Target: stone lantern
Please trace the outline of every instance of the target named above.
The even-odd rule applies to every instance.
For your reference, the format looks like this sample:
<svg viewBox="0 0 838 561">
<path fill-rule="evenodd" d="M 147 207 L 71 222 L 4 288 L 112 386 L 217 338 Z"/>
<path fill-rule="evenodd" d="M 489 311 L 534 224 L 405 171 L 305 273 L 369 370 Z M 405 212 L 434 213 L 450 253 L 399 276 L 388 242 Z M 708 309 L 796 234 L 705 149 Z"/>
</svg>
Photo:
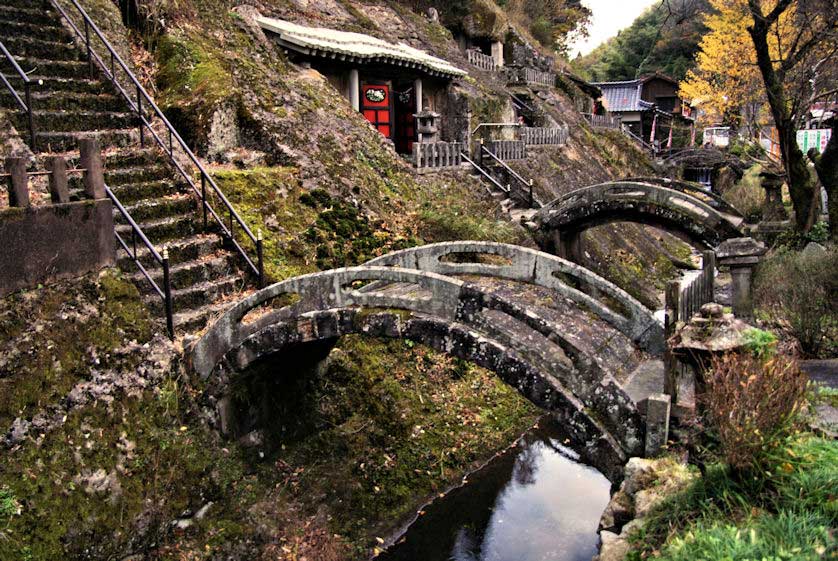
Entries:
<svg viewBox="0 0 838 561">
<path fill-rule="evenodd" d="M 751 280 L 753 268 L 757 265 L 762 255 L 766 253 L 767 249 L 761 242 L 756 242 L 752 237 L 729 239 L 720 244 L 716 251 L 719 266 L 729 266 L 732 279 L 732 299 L 734 316 L 744 319 L 750 319 L 753 314 L 753 304 L 751 296 Z"/>
<path fill-rule="evenodd" d="M 761 185 L 765 192 L 765 196 L 763 220 L 768 222 L 775 221 L 780 221 L 788 219 L 788 215 L 782 201 L 782 187 L 784 180 L 784 175 L 765 171 L 759 174 L 761 178 Z"/>
<path fill-rule="evenodd" d="M 424 108 L 423 110 L 413 116 L 417 119 L 417 127 L 418 139 L 420 143 L 432 143 L 438 141 L 439 133 L 439 127 L 438 122 L 440 114 Z"/>
</svg>

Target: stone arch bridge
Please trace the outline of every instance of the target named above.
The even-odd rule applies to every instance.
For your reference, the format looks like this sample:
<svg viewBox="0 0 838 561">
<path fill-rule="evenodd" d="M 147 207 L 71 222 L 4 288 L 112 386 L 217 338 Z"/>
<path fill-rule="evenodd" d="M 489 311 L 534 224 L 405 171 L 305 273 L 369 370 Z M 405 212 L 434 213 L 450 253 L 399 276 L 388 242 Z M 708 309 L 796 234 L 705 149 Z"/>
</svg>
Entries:
<svg viewBox="0 0 838 561">
<path fill-rule="evenodd" d="M 578 337 L 573 337 L 559 320 L 479 284 L 476 277 L 526 284 L 574 303 L 576 314 L 592 316 L 645 350 L 659 353 L 664 344 L 662 327 L 647 309 L 625 292 L 589 271 L 556 256 L 523 247 L 485 242 L 448 242 L 404 250 L 380 257 L 365 265 L 304 275 L 274 284 L 243 299 L 222 315 L 192 347 L 189 358 L 194 371 L 206 381 L 208 398 L 218 406 L 236 375 L 257 361 L 307 343 L 334 340 L 344 335 L 360 333 L 378 337 L 408 338 L 489 369 L 531 401 L 565 421 L 569 429 L 590 452 L 598 465 L 617 466 L 628 456 L 642 451 L 644 427 L 635 402 Z M 589 286 L 607 298 L 598 301 L 581 290 Z"/>
<path fill-rule="evenodd" d="M 742 237 L 740 227 L 743 221 L 741 214 L 717 195 L 699 189 L 690 183 L 662 178 L 640 178 L 598 184 L 580 188 L 556 199 L 539 210 L 533 217 L 538 243 L 544 250 L 578 262 L 581 255 L 581 234 L 589 228 L 612 222 L 636 222 L 661 228 L 695 245 L 712 248 L 729 238 Z"/>
</svg>

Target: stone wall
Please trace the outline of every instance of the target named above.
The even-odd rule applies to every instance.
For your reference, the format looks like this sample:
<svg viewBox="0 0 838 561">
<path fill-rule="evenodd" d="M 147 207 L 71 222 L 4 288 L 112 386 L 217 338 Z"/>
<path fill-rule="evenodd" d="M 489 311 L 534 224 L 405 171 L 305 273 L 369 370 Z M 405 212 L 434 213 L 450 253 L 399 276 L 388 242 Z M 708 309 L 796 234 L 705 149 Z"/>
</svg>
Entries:
<svg viewBox="0 0 838 561">
<path fill-rule="evenodd" d="M 72 278 L 115 264 L 115 240 L 111 200 L 98 199 L 36 207 L 0 209 L 0 297 L 23 288 L 59 279 Z"/>
</svg>

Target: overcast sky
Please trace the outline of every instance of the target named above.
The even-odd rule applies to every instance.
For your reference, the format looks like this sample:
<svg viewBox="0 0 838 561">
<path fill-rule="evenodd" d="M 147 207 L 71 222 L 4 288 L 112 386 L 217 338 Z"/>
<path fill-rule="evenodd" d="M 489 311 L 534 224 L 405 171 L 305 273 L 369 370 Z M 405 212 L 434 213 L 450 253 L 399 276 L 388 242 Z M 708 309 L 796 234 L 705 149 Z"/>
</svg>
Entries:
<svg viewBox="0 0 838 561">
<path fill-rule="evenodd" d="M 589 29 L 590 37 L 573 45 L 570 51 L 571 60 L 577 53 L 586 54 L 610 37 L 616 35 L 618 31 L 629 26 L 638 15 L 649 6 L 657 3 L 661 0 L 585 0 L 581 2 L 592 11 L 592 20 Z"/>
</svg>

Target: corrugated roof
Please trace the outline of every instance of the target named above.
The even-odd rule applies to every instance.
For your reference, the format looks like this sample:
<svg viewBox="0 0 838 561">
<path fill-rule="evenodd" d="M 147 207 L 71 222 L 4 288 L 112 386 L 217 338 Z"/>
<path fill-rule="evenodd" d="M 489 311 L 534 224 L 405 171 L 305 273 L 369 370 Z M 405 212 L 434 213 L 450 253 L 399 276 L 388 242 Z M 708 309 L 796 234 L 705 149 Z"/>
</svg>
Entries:
<svg viewBox="0 0 838 561">
<path fill-rule="evenodd" d="M 403 66 L 413 66 L 433 75 L 456 76 L 465 76 L 466 72 L 437 57 L 403 43 L 393 44 L 368 35 L 325 28 L 308 27 L 277 19 L 259 16 L 256 21 L 265 30 L 276 35 L 279 42 L 286 47 L 308 55 L 323 56 L 337 55 L 352 60 L 371 62 L 383 62 Z"/>
<path fill-rule="evenodd" d="M 632 80 L 630 81 L 592 83 L 601 89 L 603 94 L 603 103 L 606 109 L 611 112 L 628 111 L 642 111 L 651 108 L 652 104 L 641 99 L 641 92 L 644 80 Z"/>
</svg>

